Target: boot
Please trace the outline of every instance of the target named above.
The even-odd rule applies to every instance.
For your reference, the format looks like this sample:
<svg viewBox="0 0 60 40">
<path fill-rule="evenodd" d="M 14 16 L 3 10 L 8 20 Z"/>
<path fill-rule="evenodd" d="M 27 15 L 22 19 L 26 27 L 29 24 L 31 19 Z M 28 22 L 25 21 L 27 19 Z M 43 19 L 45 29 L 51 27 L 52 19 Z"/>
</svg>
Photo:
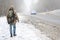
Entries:
<svg viewBox="0 0 60 40">
<path fill-rule="evenodd" d="M 13 35 L 16 36 L 16 34 Z"/>
<path fill-rule="evenodd" d="M 10 37 L 14 37 L 12 35 L 12 33 Z"/>
</svg>

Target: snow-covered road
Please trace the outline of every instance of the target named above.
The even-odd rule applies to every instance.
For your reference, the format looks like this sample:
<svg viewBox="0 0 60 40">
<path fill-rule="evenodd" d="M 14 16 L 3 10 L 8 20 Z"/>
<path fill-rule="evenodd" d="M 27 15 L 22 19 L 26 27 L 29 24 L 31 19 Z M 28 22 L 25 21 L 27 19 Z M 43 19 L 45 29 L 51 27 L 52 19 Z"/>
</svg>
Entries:
<svg viewBox="0 0 60 40">
<path fill-rule="evenodd" d="M 21 22 L 20 20 L 19 24 L 17 21 L 16 28 L 17 28 L 16 31 L 17 36 L 16 37 L 12 37 L 11 39 L 9 31 L 9 25 L 7 24 L 6 17 L 0 17 L 0 40 L 52 40 L 46 36 L 46 35 L 41 33 L 41 31 L 35 28 L 34 25 Z M 23 17 L 22 16 L 22 18 L 23 18 Z"/>
</svg>

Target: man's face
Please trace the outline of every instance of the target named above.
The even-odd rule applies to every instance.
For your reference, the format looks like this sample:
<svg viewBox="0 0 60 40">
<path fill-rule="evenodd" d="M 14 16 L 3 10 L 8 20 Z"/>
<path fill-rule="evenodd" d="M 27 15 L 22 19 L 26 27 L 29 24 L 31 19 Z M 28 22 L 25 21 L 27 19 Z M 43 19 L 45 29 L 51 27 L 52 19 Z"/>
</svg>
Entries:
<svg viewBox="0 0 60 40">
<path fill-rule="evenodd" d="M 11 9 L 9 12 L 10 17 L 11 16 L 12 16 L 13 11 Z"/>
</svg>

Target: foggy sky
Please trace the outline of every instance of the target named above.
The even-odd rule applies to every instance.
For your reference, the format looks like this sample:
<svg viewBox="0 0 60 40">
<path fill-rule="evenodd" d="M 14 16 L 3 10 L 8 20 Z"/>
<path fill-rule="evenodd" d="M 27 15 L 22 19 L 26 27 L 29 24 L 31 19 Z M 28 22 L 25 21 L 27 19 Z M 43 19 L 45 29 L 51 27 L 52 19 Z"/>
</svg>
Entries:
<svg viewBox="0 0 60 40">
<path fill-rule="evenodd" d="M 35 11 L 39 12 L 52 11 L 53 10 L 60 9 L 60 0 L 38 0 L 38 3 L 34 4 L 31 4 L 31 9 L 30 7 L 31 11 L 33 10 L 37 10 Z M 14 1 L 11 0 L 0 0 L 0 14 L 4 14 L 4 16 L 7 12 L 7 10 L 11 4 L 11 1 L 14 2 L 12 4 L 14 5 L 16 10 L 18 11 L 16 12 L 25 12 L 23 11 L 27 10 L 27 8 L 24 2 L 24 0 L 12 0 Z"/>
<path fill-rule="evenodd" d="M 31 8 L 37 11 L 37 12 L 52 11 L 52 10 L 60 9 L 60 0 L 38 0 L 38 3 L 36 4 L 31 5 Z M 14 1 L 14 5 L 16 3 L 17 6 L 15 7 L 19 9 L 22 11 L 22 9 L 24 10 L 24 8 L 26 8 L 25 5 L 23 3 L 24 0 L 21 1 L 21 0 L 16 0 L 16 1 Z M 21 8 L 18 7 L 21 7 Z M 19 2 L 17 3 L 17 2 Z M 21 5 L 23 5 L 21 6 Z M 19 5 L 20 5 L 20 6 Z M 23 6 L 24 6 L 24 7 Z M 22 8 L 23 7 L 23 8 Z"/>
</svg>

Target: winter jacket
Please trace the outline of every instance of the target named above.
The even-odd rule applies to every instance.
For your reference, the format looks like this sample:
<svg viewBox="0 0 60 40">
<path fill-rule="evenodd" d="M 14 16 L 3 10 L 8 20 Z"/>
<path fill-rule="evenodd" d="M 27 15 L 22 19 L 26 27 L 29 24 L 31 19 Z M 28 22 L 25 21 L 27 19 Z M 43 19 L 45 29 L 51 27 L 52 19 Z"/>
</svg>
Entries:
<svg viewBox="0 0 60 40">
<path fill-rule="evenodd" d="M 8 12 L 7 16 L 7 20 L 8 24 L 16 24 L 17 20 L 19 21 L 18 17 L 15 11 L 14 14 L 13 12 L 11 17 L 10 17 Z"/>
</svg>

